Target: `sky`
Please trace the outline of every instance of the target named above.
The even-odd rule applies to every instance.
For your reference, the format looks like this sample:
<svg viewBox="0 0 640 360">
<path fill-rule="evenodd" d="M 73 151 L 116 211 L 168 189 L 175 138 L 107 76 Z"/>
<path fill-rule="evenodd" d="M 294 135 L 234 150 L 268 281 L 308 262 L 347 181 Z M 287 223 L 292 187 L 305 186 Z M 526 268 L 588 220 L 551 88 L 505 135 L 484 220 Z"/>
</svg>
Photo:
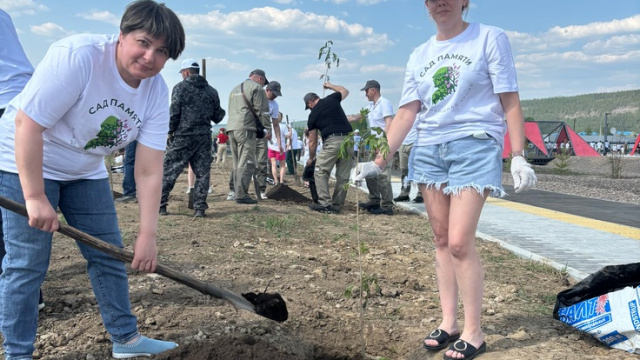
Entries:
<svg viewBox="0 0 640 360">
<path fill-rule="evenodd" d="M 264 69 L 269 80 L 278 80 L 282 85 L 282 96 L 277 99 L 281 112 L 293 121 L 307 120 L 302 97 L 309 91 L 323 96 L 321 75 L 325 74 L 325 62 L 317 56 L 327 41 L 334 42 L 331 48 L 340 60 L 339 65 L 333 64 L 328 73 L 331 82 L 346 87 L 351 93 L 342 105 L 347 114 L 356 113 L 368 104 L 362 88 L 368 79 L 375 79 L 381 83 L 381 93 L 397 107 L 401 95 L 405 66 L 411 51 L 435 34 L 436 28 L 422 0 L 164 0 L 167 6 L 176 12 L 182 21 L 186 34 L 186 49 L 177 61 L 169 60 L 161 73 L 170 89 L 182 79 L 178 72 L 184 58 L 206 59 L 206 79 L 219 92 L 222 105 L 226 110 L 230 90 L 245 79 L 254 68 Z M 521 100 L 593 93 L 640 89 L 640 0 L 545 0 L 531 1 L 509 0 L 471 0 L 466 20 L 500 27 L 508 33 L 516 65 Z M 109 34 L 118 32 L 120 18 L 129 1 L 111 0 L 0 0 L 0 7 L 11 15 L 26 53 L 32 63 L 37 65 L 53 42 L 66 36 L 81 33 Z"/>
</svg>

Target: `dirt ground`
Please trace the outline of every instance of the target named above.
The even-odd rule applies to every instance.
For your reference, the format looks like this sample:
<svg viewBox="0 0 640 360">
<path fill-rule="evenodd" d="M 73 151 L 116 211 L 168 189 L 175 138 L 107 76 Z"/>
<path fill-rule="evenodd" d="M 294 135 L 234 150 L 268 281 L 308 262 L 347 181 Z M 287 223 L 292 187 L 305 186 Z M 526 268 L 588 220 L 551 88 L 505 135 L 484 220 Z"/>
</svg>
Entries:
<svg viewBox="0 0 640 360">
<path fill-rule="evenodd" d="M 180 347 L 154 359 L 267 359 L 271 360 L 408 359 L 442 359 L 442 352 L 428 352 L 421 348 L 421 339 L 439 324 L 440 313 L 434 268 L 434 252 L 430 227 L 424 217 L 397 208 L 394 216 L 358 214 L 356 204 L 365 197 L 351 188 L 344 210 L 338 215 L 319 214 L 309 210 L 305 204 L 267 200 L 255 205 L 241 205 L 225 200 L 230 163 L 224 168 L 212 168 L 213 191 L 208 200 L 207 217 L 199 219 L 187 208 L 186 173 L 181 176 L 170 198 L 169 215 L 160 218 L 158 238 L 159 262 L 213 286 L 227 289 L 237 293 L 259 292 L 279 293 L 285 299 L 289 315 L 288 321 L 279 323 L 246 311 L 237 311 L 226 301 L 216 299 L 156 274 L 130 273 L 131 302 L 142 333 L 148 336 L 176 341 Z M 495 244 L 478 240 L 477 244 L 484 265 L 486 282 L 482 321 L 489 350 L 481 359 L 638 359 L 638 356 L 607 348 L 596 340 L 553 319 L 551 315 L 556 294 L 574 283 L 565 274 L 540 264 L 519 258 Z M 46 308 L 41 312 L 35 357 L 42 359 L 90 360 L 110 359 L 111 344 L 102 324 L 86 273 L 86 264 L 72 240 L 56 233 L 50 270 L 43 286 Z M 121 229 L 127 249 L 131 250 L 138 226 L 137 203 L 117 204 Z M 290 190 L 310 198 L 308 189 L 295 185 L 292 176 L 287 179 Z M 113 190 L 121 191 L 121 174 L 113 174 Z"/>
</svg>

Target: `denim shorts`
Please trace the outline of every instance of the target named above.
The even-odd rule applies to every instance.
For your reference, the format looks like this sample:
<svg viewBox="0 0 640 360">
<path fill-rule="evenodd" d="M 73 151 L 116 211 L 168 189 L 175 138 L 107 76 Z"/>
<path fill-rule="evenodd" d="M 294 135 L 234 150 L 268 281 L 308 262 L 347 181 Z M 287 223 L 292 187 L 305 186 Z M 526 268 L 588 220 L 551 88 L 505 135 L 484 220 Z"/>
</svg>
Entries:
<svg viewBox="0 0 640 360">
<path fill-rule="evenodd" d="M 489 189 L 489 195 L 495 197 L 502 197 L 506 194 L 502 186 L 502 146 L 497 140 L 489 136 L 476 137 L 472 135 L 463 138 L 440 144 L 424 146 L 414 146 L 410 155 L 409 164 L 409 173 L 406 181 L 419 185 L 424 184 L 428 188 L 434 187 L 448 195 L 457 195 L 465 189 L 473 189 L 482 194 Z"/>
</svg>

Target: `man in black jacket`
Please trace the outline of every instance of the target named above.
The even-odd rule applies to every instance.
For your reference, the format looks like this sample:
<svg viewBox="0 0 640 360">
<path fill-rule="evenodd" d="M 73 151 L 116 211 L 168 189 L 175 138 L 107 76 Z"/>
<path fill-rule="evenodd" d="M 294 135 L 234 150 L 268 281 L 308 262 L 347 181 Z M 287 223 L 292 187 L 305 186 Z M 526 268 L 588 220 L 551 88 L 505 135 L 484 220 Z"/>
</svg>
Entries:
<svg viewBox="0 0 640 360">
<path fill-rule="evenodd" d="M 173 188 L 177 179 L 187 164 L 190 164 L 196 178 L 195 187 L 192 191 L 193 195 L 193 205 L 196 217 L 204 217 L 208 206 L 206 202 L 210 179 L 210 169 L 213 158 L 211 151 L 212 146 L 211 127 L 211 122 L 218 123 L 223 119 L 226 113 L 220 106 L 220 101 L 217 91 L 209 85 L 205 78 L 199 75 L 199 65 L 195 59 L 185 59 L 182 63 L 180 72 L 184 80 L 174 87 L 171 100 L 168 145 L 164 160 L 162 195 L 160 207 L 160 214 L 167 215 L 167 208 L 169 194 Z"/>
</svg>

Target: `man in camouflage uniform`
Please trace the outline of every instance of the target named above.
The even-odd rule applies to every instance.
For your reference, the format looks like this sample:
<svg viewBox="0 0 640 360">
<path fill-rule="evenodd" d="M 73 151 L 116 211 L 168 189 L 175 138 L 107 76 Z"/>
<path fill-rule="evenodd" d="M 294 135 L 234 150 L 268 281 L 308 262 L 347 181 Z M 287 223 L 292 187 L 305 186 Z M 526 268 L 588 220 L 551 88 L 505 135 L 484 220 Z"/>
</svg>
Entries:
<svg viewBox="0 0 640 360">
<path fill-rule="evenodd" d="M 168 197 L 177 179 L 187 164 L 190 164 L 196 177 L 195 186 L 193 193 L 193 203 L 196 217 L 205 217 L 205 211 L 208 207 L 206 200 L 210 179 L 210 169 L 213 158 L 211 151 L 212 146 L 211 127 L 211 122 L 218 123 L 224 118 L 225 112 L 220 106 L 220 101 L 217 91 L 209 85 L 205 78 L 199 75 L 199 64 L 193 59 L 186 59 L 182 63 L 180 72 L 184 80 L 174 87 L 171 100 L 168 145 L 164 160 L 164 164 L 160 210 L 160 215 L 167 215 Z"/>
<path fill-rule="evenodd" d="M 268 85 L 264 70 L 256 69 L 249 74 L 249 78 L 234 88 L 229 96 L 229 115 L 227 125 L 227 131 L 233 159 L 233 171 L 231 175 L 229 200 L 234 200 L 240 204 L 256 204 L 256 200 L 249 197 L 248 191 L 252 178 L 256 172 L 257 144 L 256 132 L 258 131 L 254 111 L 265 129 L 271 129 L 271 123 L 267 98 L 263 86 Z M 245 97 L 252 107 L 248 107 Z M 271 134 L 264 134 L 265 138 Z"/>
</svg>

